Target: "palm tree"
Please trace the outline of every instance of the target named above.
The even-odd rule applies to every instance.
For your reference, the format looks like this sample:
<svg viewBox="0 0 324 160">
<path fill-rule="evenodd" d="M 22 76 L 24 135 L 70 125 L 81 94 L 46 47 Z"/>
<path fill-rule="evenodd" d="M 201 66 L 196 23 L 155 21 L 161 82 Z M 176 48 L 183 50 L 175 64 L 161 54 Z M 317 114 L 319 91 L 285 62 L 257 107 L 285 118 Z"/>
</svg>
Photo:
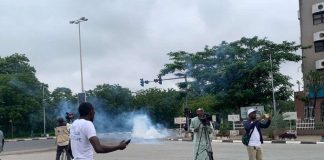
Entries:
<svg viewBox="0 0 324 160">
<path fill-rule="evenodd" d="M 318 95 L 318 94 L 320 91 L 320 90 L 324 89 L 323 83 L 324 85 L 324 79 L 323 75 L 316 71 L 311 70 L 306 76 L 306 86 L 309 92 L 314 94 L 313 109 L 312 116 L 315 116 L 315 112 L 316 102 Z"/>
</svg>

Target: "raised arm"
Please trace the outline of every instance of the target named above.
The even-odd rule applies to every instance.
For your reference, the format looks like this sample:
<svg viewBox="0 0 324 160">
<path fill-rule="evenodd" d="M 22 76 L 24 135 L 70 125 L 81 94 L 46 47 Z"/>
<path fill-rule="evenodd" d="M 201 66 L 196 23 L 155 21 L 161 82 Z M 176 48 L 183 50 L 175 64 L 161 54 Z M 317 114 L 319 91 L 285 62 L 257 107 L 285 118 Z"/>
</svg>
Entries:
<svg viewBox="0 0 324 160">
<path fill-rule="evenodd" d="M 260 128 L 268 128 L 269 127 L 271 123 L 271 119 L 269 119 L 265 121 L 267 122 L 265 123 L 260 123 Z"/>
<path fill-rule="evenodd" d="M 96 153 L 107 153 L 112 152 L 118 150 L 123 150 L 125 149 L 127 145 L 124 140 L 119 143 L 119 145 L 111 146 L 109 146 L 101 144 L 97 136 L 94 136 L 89 139 L 89 140 L 93 147 Z"/>
</svg>

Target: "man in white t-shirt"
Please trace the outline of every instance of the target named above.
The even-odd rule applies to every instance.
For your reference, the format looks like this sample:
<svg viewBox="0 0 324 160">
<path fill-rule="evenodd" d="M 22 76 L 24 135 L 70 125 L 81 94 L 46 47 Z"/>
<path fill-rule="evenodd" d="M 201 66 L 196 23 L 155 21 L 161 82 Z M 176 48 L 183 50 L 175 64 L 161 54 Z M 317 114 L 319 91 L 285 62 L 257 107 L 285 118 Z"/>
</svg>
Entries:
<svg viewBox="0 0 324 160">
<path fill-rule="evenodd" d="M 70 130 L 70 135 L 72 152 L 74 157 L 74 160 L 93 160 L 93 151 L 94 149 L 96 153 L 105 153 L 112 152 L 118 150 L 124 150 L 127 145 L 124 140 L 120 142 L 119 145 L 113 146 L 109 146 L 101 144 L 97 136 L 96 135 L 96 131 L 93 122 L 95 114 L 94 108 L 91 103 L 85 102 L 81 103 L 78 110 L 79 110 L 80 117 L 72 123 Z"/>
<path fill-rule="evenodd" d="M 243 122 L 246 133 L 247 133 L 252 136 L 250 136 L 249 142 L 247 146 L 248 156 L 249 156 L 249 160 L 262 160 L 262 153 L 261 144 L 263 143 L 263 139 L 260 128 L 267 128 L 270 126 L 271 122 L 271 117 L 267 116 L 265 117 L 266 121 L 266 123 L 261 122 L 261 121 L 256 118 L 256 110 L 252 108 L 248 110 L 247 114 L 250 120 Z"/>
</svg>

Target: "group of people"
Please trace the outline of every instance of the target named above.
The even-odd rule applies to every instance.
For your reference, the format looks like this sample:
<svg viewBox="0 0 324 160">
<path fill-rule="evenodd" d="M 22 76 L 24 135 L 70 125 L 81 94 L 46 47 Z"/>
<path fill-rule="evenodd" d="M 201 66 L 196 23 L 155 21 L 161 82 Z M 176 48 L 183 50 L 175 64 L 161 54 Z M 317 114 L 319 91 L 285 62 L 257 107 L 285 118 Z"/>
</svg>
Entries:
<svg viewBox="0 0 324 160">
<path fill-rule="evenodd" d="M 204 122 L 206 117 L 203 109 L 199 107 L 196 111 L 197 116 L 191 120 L 190 129 L 194 134 L 193 144 L 193 160 L 213 160 L 213 154 L 211 144 L 211 140 L 210 135 L 213 130 L 212 125 Z M 248 120 L 243 122 L 244 128 L 247 135 L 248 133 L 248 143 L 246 146 L 248 154 L 249 160 L 262 160 L 262 152 L 261 145 L 263 142 L 263 138 L 261 132 L 261 128 L 268 128 L 271 123 L 271 117 L 267 115 L 262 119 L 257 119 L 257 110 L 252 108 L 247 111 Z"/>
<path fill-rule="evenodd" d="M 66 124 L 65 125 L 63 117 L 58 119 L 58 127 L 55 128 L 55 132 L 57 143 L 57 149 L 56 160 L 60 160 L 59 159 L 64 149 L 68 160 L 74 159 L 75 160 L 93 160 L 93 150 L 97 153 L 106 153 L 118 150 L 123 150 L 127 147 L 128 143 L 122 140 L 118 145 L 110 146 L 101 144 L 96 134 L 96 131 L 93 122 L 95 115 L 95 110 L 91 103 L 85 102 L 80 104 L 78 109 L 80 117 L 72 123 L 72 117 L 70 123 Z M 213 160 L 213 156 L 210 133 L 211 134 L 213 130 L 211 122 L 207 120 L 203 108 L 196 109 L 197 116 L 192 119 L 190 125 L 190 129 L 194 134 L 193 145 L 193 160 Z M 267 116 L 264 122 L 257 118 L 255 109 L 248 109 L 247 114 L 249 119 L 244 122 L 244 127 L 247 134 L 249 134 L 247 149 L 249 160 L 262 160 L 262 152 L 261 145 L 263 142 L 263 138 L 261 132 L 261 128 L 268 128 L 271 122 L 271 117 Z"/>
<path fill-rule="evenodd" d="M 59 159 L 64 150 L 66 154 L 67 160 L 72 160 L 70 159 L 79 160 L 93 160 L 93 149 L 97 153 L 105 153 L 112 152 L 118 150 L 124 150 L 129 143 L 125 141 L 122 141 L 117 145 L 108 146 L 108 145 L 101 144 L 96 134 L 96 131 L 93 122 L 95 116 L 95 112 L 94 108 L 91 103 L 84 102 L 79 105 L 78 110 L 80 117 L 71 123 L 65 124 L 63 118 L 58 118 L 58 127 L 55 128 L 55 134 L 57 143 L 57 147 L 56 160 L 60 160 Z"/>
</svg>

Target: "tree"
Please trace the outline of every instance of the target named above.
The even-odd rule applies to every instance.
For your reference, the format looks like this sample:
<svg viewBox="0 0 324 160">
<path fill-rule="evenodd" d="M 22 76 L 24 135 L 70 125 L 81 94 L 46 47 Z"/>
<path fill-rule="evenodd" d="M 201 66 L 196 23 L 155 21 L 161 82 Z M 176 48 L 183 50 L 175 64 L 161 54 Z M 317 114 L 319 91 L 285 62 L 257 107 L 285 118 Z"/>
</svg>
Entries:
<svg viewBox="0 0 324 160">
<path fill-rule="evenodd" d="M 173 126 L 174 121 L 174 117 L 176 117 L 183 114 L 182 111 L 183 106 L 181 105 L 183 101 L 181 97 L 178 92 L 173 89 L 164 90 L 155 88 L 152 88 L 145 90 L 138 91 L 134 98 L 134 106 L 135 104 L 137 110 L 143 109 L 147 111 L 152 119 L 153 122 L 163 124 L 167 126 Z"/>
<path fill-rule="evenodd" d="M 239 40 L 231 43 L 223 42 L 220 45 L 209 48 L 207 45 L 203 51 L 194 53 L 188 53 L 184 51 L 174 52 L 169 53 L 171 63 L 165 65 L 161 72 L 162 75 L 179 72 L 184 73 L 193 80 L 190 85 L 194 93 L 202 95 L 207 94 L 215 95 L 218 99 L 217 103 L 214 107 L 218 108 L 225 106 L 237 111 L 243 106 L 247 106 L 253 104 L 264 104 L 271 103 L 272 97 L 272 88 L 269 74 L 271 70 L 274 74 L 274 83 L 276 100 L 285 100 L 289 99 L 293 92 L 291 88 L 292 84 L 288 81 L 289 77 L 284 75 L 279 72 L 280 64 L 287 61 L 297 62 L 302 58 L 294 53 L 301 46 L 296 46 L 294 42 L 283 42 L 279 44 L 273 42 L 266 39 L 260 39 L 256 37 L 251 38 L 242 38 Z M 272 68 L 270 61 L 270 53 L 272 58 Z"/>
<path fill-rule="evenodd" d="M 124 88 L 118 85 L 114 85 L 105 84 L 101 85 L 97 85 L 96 88 L 87 92 L 88 99 L 90 102 L 93 101 L 99 100 L 107 112 L 108 112 L 112 115 L 116 115 L 123 112 L 127 112 L 131 110 L 132 110 L 131 104 L 132 100 L 132 97 L 131 92 L 128 88 Z"/>
<path fill-rule="evenodd" d="M 30 118 L 34 115 L 40 113 L 41 109 L 42 95 L 41 84 L 35 75 L 36 71 L 34 68 L 29 65 L 29 59 L 25 55 L 16 53 L 8 57 L 0 58 L 0 110 L 0 116 L 5 133 L 10 135 L 11 126 L 9 122 L 10 122 L 19 129 L 14 133 L 20 135 L 25 134 L 30 131 L 41 129 L 34 124 L 39 123 L 41 119 L 37 118 Z"/>
<path fill-rule="evenodd" d="M 315 114 L 316 103 L 319 91 L 324 89 L 324 76 L 322 75 L 317 71 L 315 71 L 311 70 L 306 76 L 306 86 L 309 92 L 308 97 L 309 95 L 309 98 L 313 97 L 314 98 L 313 105 L 313 110 L 312 115 L 314 118 Z"/>
</svg>

